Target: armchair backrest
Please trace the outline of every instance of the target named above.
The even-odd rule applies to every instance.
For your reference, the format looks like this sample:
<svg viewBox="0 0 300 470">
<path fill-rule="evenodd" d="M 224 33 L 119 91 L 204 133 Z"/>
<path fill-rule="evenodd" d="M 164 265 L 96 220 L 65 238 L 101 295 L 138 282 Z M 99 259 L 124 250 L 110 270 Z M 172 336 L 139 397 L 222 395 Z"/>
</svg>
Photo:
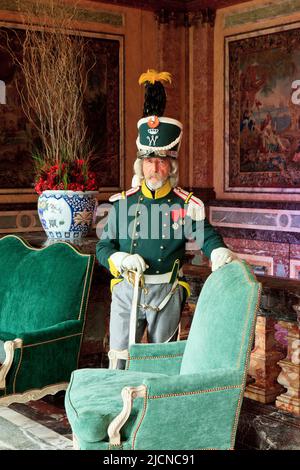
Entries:
<svg viewBox="0 0 300 470">
<path fill-rule="evenodd" d="M 260 296 L 261 285 L 256 279 L 248 265 L 243 261 L 235 260 L 212 273 L 207 279 L 201 291 L 196 308 L 182 361 L 180 374 L 187 374 L 198 373 L 202 371 L 222 368 L 239 370 L 243 372 L 249 358 L 255 328 L 256 314 Z"/>
<path fill-rule="evenodd" d="M 13 235 L 9 235 L 0 239 L 0 262 L 1 266 L 0 285 L 0 331 L 12 332 L 21 331 L 31 331 L 47 327 L 71 319 L 84 321 L 86 305 L 89 293 L 90 281 L 93 265 L 93 256 L 82 254 L 69 244 L 62 242 L 58 242 L 42 249 L 33 248 L 21 238 Z"/>
</svg>

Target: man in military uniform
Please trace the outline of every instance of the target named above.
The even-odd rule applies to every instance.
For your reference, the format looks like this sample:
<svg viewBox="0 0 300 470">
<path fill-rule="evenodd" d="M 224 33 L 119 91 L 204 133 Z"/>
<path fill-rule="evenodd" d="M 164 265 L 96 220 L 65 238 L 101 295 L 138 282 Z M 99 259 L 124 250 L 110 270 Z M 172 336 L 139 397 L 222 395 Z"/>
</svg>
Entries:
<svg viewBox="0 0 300 470">
<path fill-rule="evenodd" d="M 144 117 L 138 121 L 137 159 L 134 165 L 134 187 L 125 192 L 112 196 L 109 200 L 114 203 L 100 241 L 98 242 L 96 252 L 99 262 L 113 273 L 110 325 L 110 357 L 125 358 L 129 340 L 129 329 L 134 289 L 130 273 L 135 272 L 142 277 L 136 307 L 135 342 L 140 341 L 147 326 L 149 342 L 166 342 L 172 340 L 175 336 L 186 297 L 189 293 L 189 287 L 183 277 L 181 268 L 185 251 L 185 245 L 188 240 L 195 240 L 206 256 L 212 260 L 212 271 L 233 260 L 234 255 L 226 246 L 221 237 L 207 221 L 202 201 L 183 189 L 177 187 L 178 173 L 177 157 L 182 135 L 182 124 L 174 119 L 163 117 L 165 102 L 165 93 L 161 80 L 170 80 L 170 75 L 165 72 L 159 74 L 154 71 L 149 71 L 141 76 L 140 83 L 146 83 L 146 96 L 144 108 Z"/>
</svg>

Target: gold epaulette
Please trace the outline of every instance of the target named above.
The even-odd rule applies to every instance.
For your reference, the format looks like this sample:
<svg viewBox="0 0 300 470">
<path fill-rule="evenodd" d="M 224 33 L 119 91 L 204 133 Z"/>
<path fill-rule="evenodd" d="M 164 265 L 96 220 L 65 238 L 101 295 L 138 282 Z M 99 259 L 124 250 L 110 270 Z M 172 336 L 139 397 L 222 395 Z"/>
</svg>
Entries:
<svg viewBox="0 0 300 470">
<path fill-rule="evenodd" d="M 130 188 L 129 190 L 119 193 L 112 195 L 109 199 L 110 202 L 114 202 L 118 200 L 125 199 L 130 196 L 134 194 L 140 190 L 140 187 L 136 187 L 134 188 Z"/>
</svg>

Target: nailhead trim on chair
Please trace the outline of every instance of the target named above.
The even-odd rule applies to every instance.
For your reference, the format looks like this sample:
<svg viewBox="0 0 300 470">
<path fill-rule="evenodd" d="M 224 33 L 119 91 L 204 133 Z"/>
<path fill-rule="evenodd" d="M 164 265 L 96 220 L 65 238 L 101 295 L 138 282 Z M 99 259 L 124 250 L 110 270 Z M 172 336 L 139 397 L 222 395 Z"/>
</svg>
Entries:
<svg viewBox="0 0 300 470">
<path fill-rule="evenodd" d="M 253 323 L 251 329 L 249 344 L 247 351 L 244 371 L 241 390 L 235 415 L 235 418 L 232 430 L 231 443 L 231 450 L 234 450 L 234 446 L 235 436 L 237 430 L 238 424 L 238 420 L 240 411 L 243 392 L 245 388 L 246 384 L 247 374 L 248 368 L 247 366 L 250 360 L 250 357 L 252 345 L 255 334 L 255 328 L 258 308 L 259 308 L 260 301 L 262 289 L 262 285 L 259 283 L 258 298 L 255 308 L 255 314 L 253 318 Z"/>
<path fill-rule="evenodd" d="M 237 389 L 243 386 L 242 385 L 242 384 L 238 385 L 228 386 L 222 387 L 218 387 L 210 389 L 202 390 L 198 391 L 186 392 L 170 394 L 166 394 L 155 396 L 150 396 L 147 398 L 152 399 L 156 399 L 174 397 L 181 396 L 194 395 L 208 393 L 221 391 L 233 389 Z"/>
<path fill-rule="evenodd" d="M 169 355 L 151 356 L 133 356 L 133 357 L 129 355 L 128 357 L 127 368 L 126 366 L 127 370 L 129 367 L 130 361 L 137 360 L 149 360 L 164 359 L 180 357 L 183 357 L 183 354 L 172 354 L 174 355 Z"/>
<path fill-rule="evenodd" d="M 240 359 L 242 351 L 242 347 L 244 343 L 246 331 L 247 324 L 248 322 L 248 318 L 250 313 L 250 309 L 254 292 L 255 285 L 252 283 L 253 285 L 252 290 L 249 301 L 248 300 L 247 312 L 245 316 L 244 329 L 242 334 L 242 338 L 241 343 L 239 354 L 237 361 L 236 367 L 239 368 L 240 366 Z"/>
<path fill-rule="evenodd" d="M 151 359 L 162 359 L 166 358 L 181 357 L 184 355 L 182 354 L 173 354 L 175 355 L 170 355 L 152 356 L 143 356 L 139 357 L 135 356 L 129 358 L 132 360 L 136 360 Z"/>
<path fill-rule="evenodd" d="M 148 389 L 144 398 L 143 410 L 141 418 L 134 433 L 132 444 L 132 448 L 134 451 L 135 445 L 136 437 L 145 415 L 146 414 L 147 404 L 148 399 L 151 399 L 166 398 L 174 396 L 191 395 L 206 393 L 218 391 L 222 391 L 231 389 L 235 389 L 241 387 L 241 385 L 237 385 L 235 386 L 219 387 L 219 388 L 203 390 L 204 391 L 190 392 L 185 392 L 181 394 L 170 394 L 158 396 L 149 396 L 148 393 Z M 204 449 L 198 449 L 201 450 L 219 450 L 215 448 L 206 448 Z M 233 451 L 233 448 L 228 449 Z"/>
<path fill-rule="evenodd" d="M 144 399 L 143 410 L 141 418 L 134 433 L 132 444 L 132 448 L 134 451 L 135 442 L 137 433 L 141 425 L 143 420 L 146 413 L 147 404 L 148 398 L 148 390 L 147 388 L 146 393 Z"/>
</svg>

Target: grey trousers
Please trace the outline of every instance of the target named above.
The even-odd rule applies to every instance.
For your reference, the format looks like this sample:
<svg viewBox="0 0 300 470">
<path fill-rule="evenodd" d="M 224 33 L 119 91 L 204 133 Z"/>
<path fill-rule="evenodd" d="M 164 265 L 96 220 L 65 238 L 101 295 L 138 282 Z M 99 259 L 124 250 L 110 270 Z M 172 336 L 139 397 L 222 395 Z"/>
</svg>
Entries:
<svg viewBox="0 0 300 470">
<path fill-rule="evenodd" d="M 179 324 L 184 298 L 184 288 L 178 284 L 174 293 L 165 307 L 158 313 L 150 309 L 139 307 L 137 317 L 136 343 L 140 342 L 147 326 L 149 341 L 155 343 L 169 341 L 175 333 Z M 128 348 L 130 315 L 133 295 L 133 286 L 124 280 L 113 287 L 110 320 L 110 349 L 122 350 Z M 140 288 L 140 295 L 139 304 L 146 304 L 157 307 L 167 295 L 172 287 L 171 284 L 145 284 L 146 292 Z"/>
</svg>

